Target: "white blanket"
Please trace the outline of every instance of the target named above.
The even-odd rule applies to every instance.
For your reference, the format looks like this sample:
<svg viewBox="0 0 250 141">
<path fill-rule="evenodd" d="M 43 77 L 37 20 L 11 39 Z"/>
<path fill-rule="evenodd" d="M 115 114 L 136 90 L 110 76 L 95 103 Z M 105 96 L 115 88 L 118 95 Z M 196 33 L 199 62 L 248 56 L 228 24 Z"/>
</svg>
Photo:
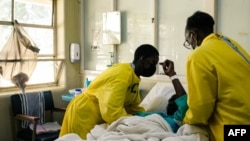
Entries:
<svg viewBox="0 0 250 141">
<path fill-rule="evenodd" d="M 203 129 L 199 127 L 191 125 L 186 124 L 180 127 L 177 133 L 173 133 L 169 125 L 160 115 L 156 114 L 153 114 L 145 117 L 133 116 L 120 118 L 108 126 L 106 124 L 96 125 L 87 136 L 87 140 L 90 141 L 121 141 L 119 140 L 126 141 L 208 141 L 208 133 Z"/>
</svg>

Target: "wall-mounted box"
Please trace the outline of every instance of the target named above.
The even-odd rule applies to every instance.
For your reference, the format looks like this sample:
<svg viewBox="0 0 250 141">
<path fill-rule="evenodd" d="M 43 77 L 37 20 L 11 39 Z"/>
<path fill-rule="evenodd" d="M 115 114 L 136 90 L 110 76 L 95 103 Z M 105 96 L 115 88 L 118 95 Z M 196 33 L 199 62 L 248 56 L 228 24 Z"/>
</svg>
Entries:
<svg viewBox="0 0 250 141">
<path fill-rule="evenodd" d="M 121 42 L 121 13 L 118 11 L 113 11 L 109 12 L 103 13 L 103 44 L 120 44 Z"/>
<path fill-rule="evenodd" d="M 75 43 L 71 43 L 70 46 L 70 61 L 73 62 L 79 62 L 80 60 L 80 48 L 79 44 Z"/>
</svg>

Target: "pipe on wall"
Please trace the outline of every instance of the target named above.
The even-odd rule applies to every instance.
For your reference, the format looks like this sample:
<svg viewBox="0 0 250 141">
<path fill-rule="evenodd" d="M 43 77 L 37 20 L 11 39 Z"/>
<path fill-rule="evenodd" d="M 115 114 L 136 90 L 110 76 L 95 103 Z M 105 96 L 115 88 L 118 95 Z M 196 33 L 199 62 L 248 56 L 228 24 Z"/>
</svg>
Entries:
<svg viewBox="0 0 250 141">
<path fill-rule="evenodd" d="M 118 55 L 117 48 L 119 46 L 115 44 L 111 46 L 114 46 L 112 47 L 113 49 L 112 48 L 113 55 L 112 60 L 113 58 L 113 64 L 116 64 L 118 61 L 117 53 Z M 112 0 L 111 5 L 111 9 L 112 11 L 116 11 L 117 9 L 117 0 Z"/>
<path fill-rule="evenodd" d="M 153 14 L 152 21 L 154 25 L 153 31 L 154 29 L 153 33 L 154 35 L 153 36 L 154 38 L 153 43 L 154 41 L 154 45 L 157 49 L 159 44 L 158 39 L 159 41 L 158 34 L 158 21 L 159 23 L 158 15 L 158 11 L 157 13 L 158 9 L 158 2 L 159 4 L 158 0 L 153 0 Z"/>
</svg>

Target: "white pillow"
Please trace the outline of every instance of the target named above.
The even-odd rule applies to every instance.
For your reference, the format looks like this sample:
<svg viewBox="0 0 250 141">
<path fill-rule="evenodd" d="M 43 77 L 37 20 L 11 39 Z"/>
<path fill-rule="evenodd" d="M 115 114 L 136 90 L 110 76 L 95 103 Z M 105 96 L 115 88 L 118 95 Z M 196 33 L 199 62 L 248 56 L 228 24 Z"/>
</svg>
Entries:
<svg viewBox="0 0 250 141">
<path fill-rule="evenodd" d="M 175 93 L 174 87 L 172 83 L 157 82 L 155 85 L 149 92 L 143 100 L 140 105 L 141 106 L 147 111 L 150 112 L 161 112 L 166 113 L 166 107 L 168 103 L 169 98 Z M 186 86 L 184 85 L 183 87 L 185 88 Z"/>
</svg>

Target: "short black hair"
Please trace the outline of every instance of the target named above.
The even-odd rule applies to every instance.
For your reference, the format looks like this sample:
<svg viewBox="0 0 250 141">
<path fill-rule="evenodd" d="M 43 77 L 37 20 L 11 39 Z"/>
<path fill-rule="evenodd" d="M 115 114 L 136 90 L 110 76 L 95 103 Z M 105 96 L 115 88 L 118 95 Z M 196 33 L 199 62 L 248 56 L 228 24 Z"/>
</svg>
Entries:
<svg viewBox="0 0 250 141">
<path fill-rule="evenodd" d="M 147 44 L 143 44 L 139 46 L 136 50 L 134 54 L 134 61 L 132 62 L 135 62 L 140 59 L 140 57 L 144 56 L 142 57 L 146 58 L 157 55 L 158 56 L 159 56 L 159 52 L 158 51 L 153 45 Z"/>
<path fill-rule="evenodd" d="M 203 31 L 205 33 L 212 33 L 213 31 L 213 27 L 215 23 L 213 17 L 207 13 L 200 11 L 196 11 L 192 16 L 188 17 L 186 25 L 186 30 L 198 29 L 199 30 Z"/>
</svg>

